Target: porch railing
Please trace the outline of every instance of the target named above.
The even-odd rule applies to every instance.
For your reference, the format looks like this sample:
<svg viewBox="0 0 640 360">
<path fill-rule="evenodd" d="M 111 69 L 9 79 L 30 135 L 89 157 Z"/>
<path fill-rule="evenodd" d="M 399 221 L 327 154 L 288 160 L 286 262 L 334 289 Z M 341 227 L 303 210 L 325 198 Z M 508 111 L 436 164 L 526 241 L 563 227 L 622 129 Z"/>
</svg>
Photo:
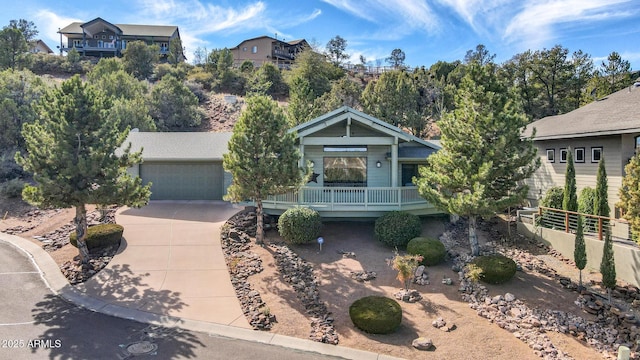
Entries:
<svg viewBox="0 0 640 360">
<path fill-rule="evenodd" d="M 428 204 L 428 202 L 420 196 L 416 187 L 303 187 L 296 192 L 292 191 L 284 194 L 270 197 L 262 202 L 266 205 L 324 205 L 332 208 L 335 206 L 350 206 L 366 208 L 371 207 L 394 206 L 400 208 L 404 206 L 411 205 Z"/>
</svg>

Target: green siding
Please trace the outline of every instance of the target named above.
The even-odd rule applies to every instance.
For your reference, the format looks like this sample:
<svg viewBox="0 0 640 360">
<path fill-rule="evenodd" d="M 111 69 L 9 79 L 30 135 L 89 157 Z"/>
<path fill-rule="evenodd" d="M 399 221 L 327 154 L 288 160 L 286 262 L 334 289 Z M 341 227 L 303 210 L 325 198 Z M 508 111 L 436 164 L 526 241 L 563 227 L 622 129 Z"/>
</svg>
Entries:
<svg viewBox="0 0 640 360">
<path fill-rule="evenodd" d="M 386 154 L 391 151 L 389 146 L 372 146 L 370 145 L 367 152 L 323 152 L 323 146 L 305 146 L 305 161 L 313 161 L 315 164 L 314 172 L 322 174 L 318 179 L 318 184 L 312 182 L 306 186 L 323 186 L 323 157 L 336 157 L 340 156 L 351 157 L 367 157 L 367 187 L 385 187 L 390 186 L 390 162 L 386 158 Z M 376 167 L 376 161 L 381 161 L 381 168 Z M 353 145 L 359 145 L 355 140 Z"/>
<path fill-rule="evenodd" d="M 221 200 L 223 195 L 224 185 L 224 176 L 221 162 L 144 162 L 140 167 L 140 175 L 144 184 L 151 182 L 152 200 Z"/>
</svg>

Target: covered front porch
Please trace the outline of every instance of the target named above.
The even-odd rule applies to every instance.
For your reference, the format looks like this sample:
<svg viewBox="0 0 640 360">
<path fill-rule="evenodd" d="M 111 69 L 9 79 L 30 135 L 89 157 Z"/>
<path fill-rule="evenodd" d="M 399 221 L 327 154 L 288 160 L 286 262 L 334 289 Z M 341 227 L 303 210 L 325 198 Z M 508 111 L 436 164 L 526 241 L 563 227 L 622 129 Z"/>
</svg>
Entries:
<svg viewBox="0 0 640 360">
<path fill-rule="evenodd" d="M 397 210 L 402 210 L 417 215 L 428 215 L 442 213 L 419 195 L 416 187 L 314 187 L 303 187 L 296 192 L 292 191 L 285 194 L 270 197 L 263 201 L 265 212 L 272 215 L 279 215 L 289 208 L 297 206 L 303 206 L 311 208 L 319 212 L 322 217 L 333 218 L 339 218 L 350 217 L 357 218 L 378 217 L 387 212 Z"/>
</svg>

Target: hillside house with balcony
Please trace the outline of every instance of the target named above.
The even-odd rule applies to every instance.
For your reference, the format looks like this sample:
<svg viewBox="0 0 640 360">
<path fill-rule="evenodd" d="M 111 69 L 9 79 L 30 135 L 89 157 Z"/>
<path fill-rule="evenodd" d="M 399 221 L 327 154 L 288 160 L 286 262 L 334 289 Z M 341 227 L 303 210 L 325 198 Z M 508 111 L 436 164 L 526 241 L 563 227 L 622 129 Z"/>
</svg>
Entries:
<svg viewBox="0 0 640 360">
<path fill-rule="evenodd" d="M 172 39 L 180 37 L 178 26 L 147 25 L 113 24 L 99 17 L 86 23 L 75 22 L 59 30 L 60 38 L 60 52 L 67 52 L 74 48 L 83 56 L 106 57 L 121 56 L 128 43 L 135 41 L 143 41 L 149 45 L 159 45 L 161 59 L 169 54 L 169 44 Z M 67 38 L 63 43 L 63 36 Z"/>
<path fill-rule="evenodd" d="M 304 39 L 295 40 L 288 42 L 267 36 L 262 36 L 245 40 L 235 47 L 230 49 L 234 60 L 234 66 L 240 66 L 243 62 L 247 60 L 253 63 L 254 67 L 258 67 L 265 63 L 269 62 L 281 68 L 286 68 L 295 62 L 295 56 L 310 46 Z"/>
</svg>

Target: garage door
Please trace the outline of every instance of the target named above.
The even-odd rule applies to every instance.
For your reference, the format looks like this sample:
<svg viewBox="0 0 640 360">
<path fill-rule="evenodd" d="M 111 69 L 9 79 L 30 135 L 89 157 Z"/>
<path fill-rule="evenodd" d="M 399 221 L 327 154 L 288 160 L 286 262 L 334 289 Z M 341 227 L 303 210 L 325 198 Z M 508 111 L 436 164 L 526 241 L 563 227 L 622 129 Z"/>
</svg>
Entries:
<svg viewBox="0 0 640 360">
<path fill-rule="evenodd" d="M 146 162 L 140 165 L 140 175 L 144 183 L 152 182 L 151 194 L 151 200 L 221 200 L 223 195 L 223 168 L 221 162 L 192 163 L 178 162 Z"/>
</svg>

